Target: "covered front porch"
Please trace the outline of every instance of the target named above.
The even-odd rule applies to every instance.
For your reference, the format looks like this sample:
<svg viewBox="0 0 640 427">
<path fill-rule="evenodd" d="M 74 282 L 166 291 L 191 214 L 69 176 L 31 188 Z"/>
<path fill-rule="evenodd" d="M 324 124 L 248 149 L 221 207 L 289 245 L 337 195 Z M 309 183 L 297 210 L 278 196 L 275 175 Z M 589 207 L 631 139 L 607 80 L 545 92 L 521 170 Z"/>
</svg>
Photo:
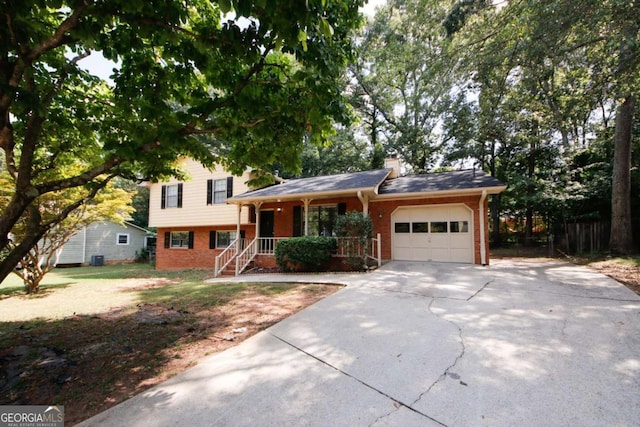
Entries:
<svg viewBox="0 0 640 427">
<path fill-rule="evenodd" d="M 262 262 L 275 266 L 274 254 L 279 241 L 290 237 L 309 236 L 324 236 L 336 238 L 338 248 L 333 258 L 342 258 L 355 255 L 374 260 L 377 265 L 382 263 L 381 248 L 382 241 L 379 234 L 356 249 L 354 242 L 342 237 L 336 237 L 333 228 L 337 217 L 349 211 L 358 211 L 368 215 L 369 211 L 369 201 L 377 196 L 380 184 L 391 174 L 391 169 L 377 170 L 330 176 L 309 178 L 287 181 L 258 190 L 246 193 L 227 199 L 227 203 L 237 205 L 236 240 L 216 258 L 216 276 L 233 264 L 236 269 L 231 269 L 235 275 L 242 273 L 253 263 Z M 241 237 L 241 215 L 243 209 L 249 209 L 253 228 L 253 239 L 245 241 Z"/>
<path fill-rule="evenodd" d="M 218 277 L 224 274 L 240 275 L 252 266 L 259 267 L 276 267 L 275 251 L 279 242 L 291 237 L 257 237 L 251 240 L 239 238 L 234 241 L 215 259 L 214 276 Z M 364 259 L 378 267 L 382 265 L 381 250 L 381 238 L 379 234 L 375 237 L 370 239 L 364 245 L 356 238 L 335 237 L 337 244 L 337 251 L 331 255 L 333 259 L 340 260 L 352 257 L 358 257 Z"/>
</svg>

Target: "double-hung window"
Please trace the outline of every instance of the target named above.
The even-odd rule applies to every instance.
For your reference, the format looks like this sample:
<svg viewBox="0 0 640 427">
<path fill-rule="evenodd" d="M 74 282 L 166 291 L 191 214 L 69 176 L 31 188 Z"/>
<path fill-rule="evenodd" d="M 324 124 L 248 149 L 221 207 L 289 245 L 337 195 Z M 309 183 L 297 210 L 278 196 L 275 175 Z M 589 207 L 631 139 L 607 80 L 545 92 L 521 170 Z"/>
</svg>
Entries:
<svg viewBox="0 0 640 427">
<path fill-rule="evenodd" d="M 218 204 L 222 204 L 226 202 L 226 199 L 233 196 L 233 177 L 229 177 L 222 179 L 209 179 L 207 182 L 207 205 Z"/>
<path fill-rule="evenodd" d="M 228 247 L 232 241 L 236 240 L 236 232 L 234 231 L 217 231 L 216 245 L 219 249 Z"/>
<path fill-rule="evenodd" d="M 182 182 L 177 184 L 163 185 L 161 191 L 161 209 L 170 208 L 182 208 L 182 198 L 183 186 Z"/>
<path fill-rule="evenodd" d="M 164 238 L 164 247 L 168 249 L 171 248 L 175 249 L 180 248 L 193 249 L 194 245 L 194 231 L 166 231 Z"/>
</svg>

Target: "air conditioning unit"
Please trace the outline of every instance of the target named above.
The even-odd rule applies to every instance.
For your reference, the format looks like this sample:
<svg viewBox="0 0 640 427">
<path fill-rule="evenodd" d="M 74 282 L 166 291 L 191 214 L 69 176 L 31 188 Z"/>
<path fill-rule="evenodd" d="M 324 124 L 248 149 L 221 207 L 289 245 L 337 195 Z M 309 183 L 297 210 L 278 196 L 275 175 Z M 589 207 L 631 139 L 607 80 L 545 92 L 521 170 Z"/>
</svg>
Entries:
<svg viewBox="0 0 640 427">
<path fill-rule="evenodd" d="M 92 255 L 91 258 L 90 265 L 93 266 L 104 266 L 104 255 Z"/>
</svg>

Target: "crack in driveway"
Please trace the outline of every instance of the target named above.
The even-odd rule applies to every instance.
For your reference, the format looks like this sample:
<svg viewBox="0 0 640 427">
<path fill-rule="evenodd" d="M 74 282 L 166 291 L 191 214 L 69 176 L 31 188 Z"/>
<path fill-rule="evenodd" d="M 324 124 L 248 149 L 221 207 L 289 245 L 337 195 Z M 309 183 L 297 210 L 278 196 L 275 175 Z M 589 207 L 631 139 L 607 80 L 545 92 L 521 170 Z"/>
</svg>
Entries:
<svg viewBox="0 0 640 427">
<path fill-rule="evenodd" d="M 428 394 L 434 387 L 446 378 L 449 373 L 450 375 L 450 370 L 455 367 L 465 354 L 466 348 L 464 340 L 462 333 L 462 327 L 450 320 L 443 318 L 437 314 L 432 311 L 432 306 L 436 299 L 437 298 L 433 298 L 428 307 L 429 312 L 431 313 L 436 317 L 445 321 L 453 325 L 457 328 L 460 341 L 461 349 L 460 353 L 456 357 L 452 364 L 450 364 L 438 378 L 431 384 L 429 388 L 418 396 L 418 398 L 410 405 L 414 405 L 422 399 L 424 395 Z M 482 289 L 477 292 L 474 296 L 487 286 L 490 282 L 489 282 L 484 285 Z M 461 384 L 465 385 L 461 380 Z"/>
<path fill-rule="evenodd" d="M 414 408 L 414 405 L 417 403 L 437 385 L 449 375 L 453 378 L 458 379 L 457 375 L 449 371 L 455 367 L 465 354 L 466 348 L 462 332 L 462 327 L 450 320 L 441 317 L 432 310 L 433 303 L 438 299 L 464 301 L 470 301 L 484 291 L 488 286 L 494 282 L 494 278 L 483 284 L 476 292 L 466 298 L 459 298 L 431 296 L 408 291 L 380 288 L 375 286 L 366 285 L 362 286 L 387 292 L 406 294 L 431 299 L 428 305 L 428 311 L 434 316 L 451 324 L 458 330 L 458 334 L 461 350 L 454 360 L 435 381 L 410 404 L 403 402 L 368 383 L 354 376 L 332 364 L 312 354 L 284 339 L 272 333 L 269 334 L 283 343 L 323 364 L 387 398 L 393 402 L 394 409 L 381 415 L 370 424 L 370 427 L 375 425 L 384 419 L 395 413 L 403 407 L 442 426 L 447 427 L 447 425 L 440 421 Z M 461 380 L 461 384 L 466 385 Z"/>
<path fill-rule="evenodd" d="M 494 278 L 487 282 L 479 289 L 472 295 L 466 299 L 466 301 L 470 301 L 479 294 L 486 289 L 489 285 L 495 281 L 495 278 Z"/>
<path fill-rule="evenodd" d="M 344 375 L 356 381 L 366 387 L 393 401 L 396 409 L 376 419 L 371 425 L 373 425 L 383 418 L 398 410 L 400 407 L 404 407 L 411 411 L 445 427 L 448 427 L 439 421 L 419 411 L 407 404 L 393 397 L 381 390 L 350 374 L 347 372 L 316 356 L 295 345 L 280 337 L 269 332 L 270 335 L 285 344 L 327 366 L 343 375 Z"/>
</svg>

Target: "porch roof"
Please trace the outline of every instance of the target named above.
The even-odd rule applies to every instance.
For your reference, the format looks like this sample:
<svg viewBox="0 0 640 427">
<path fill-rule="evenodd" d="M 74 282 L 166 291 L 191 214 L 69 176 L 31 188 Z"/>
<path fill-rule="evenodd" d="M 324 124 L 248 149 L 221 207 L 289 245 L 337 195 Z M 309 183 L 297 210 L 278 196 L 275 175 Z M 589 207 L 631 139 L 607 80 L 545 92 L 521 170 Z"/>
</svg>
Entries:
<svg viewBox="0 0 640 427">
<path fill-rule="evenodd" d="M 339 196 L 347 194 L 355 194 L 359 191 L 377 193 L 379 187 L 391 173 L 392 169 L 379 169 L 368 171 L 306 178 L 287 180 L 281 183 L 264 188 L 243 193 L 227 199 L 227 203 L 239 203 L 251 201 L 263 201 L 300 198 L 307 197 L 326 197 Z"/>
</svg>

